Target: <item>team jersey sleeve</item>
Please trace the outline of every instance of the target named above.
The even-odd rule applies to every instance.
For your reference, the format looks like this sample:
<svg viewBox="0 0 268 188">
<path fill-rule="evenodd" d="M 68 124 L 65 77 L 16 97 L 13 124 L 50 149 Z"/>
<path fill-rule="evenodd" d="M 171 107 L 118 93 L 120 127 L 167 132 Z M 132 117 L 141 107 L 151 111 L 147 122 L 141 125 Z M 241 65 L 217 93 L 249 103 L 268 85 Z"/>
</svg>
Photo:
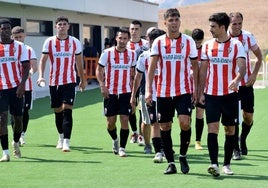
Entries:
<svg viewBox="0 0 268 188">
<path fill-rule="evenodd" d="M 208 44 L 206 41 L 203 46 L 202 44 L 201 57 L 201 61 L 204 60 L 208 60 L 208 57 L 206 51 Z"/>
<path fill-rule="evenodd" d="M 159 54 L 158 45 L 161 41 L 157 39 L 155 39 L 152 45 L 151 50 L 150 56 L 160 55 Z"/>
<path fill-rule="evenodd" d="M 258 45 L 256 39 L 252 33 L 251 32 L 249 36 L 250 40 L 250 44 L 251 44 L 249 48 L 253 51 L 257 49 L 258 47 Z"/>
<path fill-rule="evenodd" d="M 136 67 L 137 71 L 141 73 L 145 72 L 145 62 L 146 58 L 143 52 L 139 57 L 137 61 L 137 63 Z"/>
<path fill-rule="evenodd" d="M 47 38 L 44 43 L 42 49 L 42 53 L 44 54 L 48 54 L 49 53 L 49 49 L 48 45 L 49 47 L 49 42 L 51 39 L 52 38 Z"/>
<path fill-rule="evenodd" d="M 107 65 L 108 59 L 108 51 L 106 50 L 104 50 L 101 55 L 99 59 L 98 64 L 103 67 L 105 67 Z"/>
<path fill-rule="evenodd" d="M 20 61 L 21 63 L 28 62 L 29 62 L 29 59 L 27 51 L 26 45 L 25 45 L 21 43 L 22 54 L 21 55 Z"/>
<path fill-rule="evenodd" d="M 76 45 L 75 55 L 78 55 L 82 53 L 82 44 L 81 43 L 77 38 L 73 37 L 73 39 Z"/>
<path fill-rule="evenodd" d="M 36 54 L 32 47 L 28 46 L 28 48 L 30 52 L 29 60 L 32 60 L 37 59 Z"/>
<path fill-rule="evenodd" d="M 237 39 L 236 43 L 237 41 L 238 51 L 236 59 L 237 58 L 246 58 L 246 52 L 245 52 L 243 44 L 239 41 Z"/>
<path fill-rule="evenodd" d="M 190 50 L 191 48 L 190 53 L 190 57 L 189 55 L 190 59 L 197 59 L 198 57 L 198 52 L 196 48 L 196 45 L 193 39 L 191 38 L 189 39 L 190 43 Z"/>
</svg>

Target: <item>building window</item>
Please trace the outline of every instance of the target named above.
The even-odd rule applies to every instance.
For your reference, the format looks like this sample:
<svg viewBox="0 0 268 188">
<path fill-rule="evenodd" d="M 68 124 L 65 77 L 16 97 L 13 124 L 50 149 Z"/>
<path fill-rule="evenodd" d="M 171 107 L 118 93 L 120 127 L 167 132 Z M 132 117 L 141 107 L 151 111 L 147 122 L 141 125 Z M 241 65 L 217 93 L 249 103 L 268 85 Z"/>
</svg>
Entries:
<svg viewBox="0 0 268 188">
<path fill-rule="evenodd" d="M 75 37 L 75 38 L 80 39 L 79 30 L 79 24 L 75 23 L 70 23 L 70 27 L 68 31 L 68 34 Z"/>
<path fill-rule="evenodd" d="M 26 25 L 27 36 L 28 35 L 33 36 L 52 36 L 53 34 L 53 25 L 52 21 L 45 21 L 31 20 L 27 20 Z"/>
<path fill-rule="evenodd" d="M 15 18 L 6 18 L 11 22 L 12 28 L 16 26 L 21 26 L 21 19 Z M 4 18 L 2 17 L 0 17 L 0 18 Z"/>
</svg>

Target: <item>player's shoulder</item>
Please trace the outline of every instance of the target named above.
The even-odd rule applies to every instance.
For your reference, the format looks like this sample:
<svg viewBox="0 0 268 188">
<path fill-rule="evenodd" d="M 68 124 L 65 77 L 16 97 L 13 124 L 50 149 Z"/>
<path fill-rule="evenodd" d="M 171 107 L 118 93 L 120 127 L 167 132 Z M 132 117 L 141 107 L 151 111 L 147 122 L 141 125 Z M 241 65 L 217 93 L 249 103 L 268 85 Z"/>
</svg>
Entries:
<svg viewBox="0 0 268 188">
<path fill-rule="evenodd" d="M 252 33 L 251 32 L 246 30 L 242 30 L 242 35 L 252 35 Z"/>
</svg>

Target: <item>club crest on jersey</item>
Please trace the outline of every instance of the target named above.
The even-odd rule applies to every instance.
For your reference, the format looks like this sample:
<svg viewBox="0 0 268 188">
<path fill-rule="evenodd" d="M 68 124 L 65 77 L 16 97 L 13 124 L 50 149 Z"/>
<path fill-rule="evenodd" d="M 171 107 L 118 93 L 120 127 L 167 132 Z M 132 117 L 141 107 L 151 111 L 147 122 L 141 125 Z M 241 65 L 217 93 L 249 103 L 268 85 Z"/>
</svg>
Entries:
<svg viewBox="0 0 268 188">
<path fill-rule="evenodd" d="M 124 57 L 119 57 L 119 59 L 115 57 L 114 60 L 116 62 L 118 62 L 123 61 L 124 63 Z M 125 57 L 127 58 L 127 62 L 131 61 L 130 60 L 130 57 L 129 56 Z"/>
<path fill-rule="evenodd" d="M 244 47 L 246 45 L 246 41 L 243 39 L 241 42 Z"/>
<path fill-rule="evenodd" d="M 13 50 L 13 53 L 16 53 L 17 49 L 15 46 L 12 50 Z"/>
<path fill-rule="evenodd" d="M 232 51 L 232 48 L 230 47 L 227 49 L 229 55 Z"/>
</svg>

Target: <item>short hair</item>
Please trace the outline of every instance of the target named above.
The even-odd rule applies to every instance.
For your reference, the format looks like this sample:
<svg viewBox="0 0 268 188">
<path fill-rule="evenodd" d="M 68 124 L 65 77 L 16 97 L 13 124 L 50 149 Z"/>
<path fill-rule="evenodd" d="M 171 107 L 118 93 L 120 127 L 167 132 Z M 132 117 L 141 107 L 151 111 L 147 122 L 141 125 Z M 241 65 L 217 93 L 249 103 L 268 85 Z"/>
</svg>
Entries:
<svg viewBox="0 0 268 188">
<path fill-rule="evenodd" d="M 4 19 L 0 19 L 0 25 L 3 24 L 10 24 L 11 26 L 11 23 L 9 19 L 2 18 Z"/>
<path fill-rule="evenodd" d="M 141 22 L 137 20 L 134 20 L 130 23 L 134 25 L 140 25 L 138 26 L 142 27 L 142 23 Z"/>
<path fill-rule="evenodd" d="M 180 15 L 179 11 L 175 8 L 170 8 L 169 10 L 168 8 L 164 14 L 164 18 L 166 21 L 167 18 L 176 16 L 180 17 Z"/>
<path fill-rule="evenodd" d="M 61 21 L 67 21 L 65 22 L 69 23 L 69 21 L 67 17 L 65 16 L 61 16 L 57 17 L 57 19 L 55 21 L 56 24 Z"/>
<path fill-rule="evenodd" d="M 224 12 L 218 12 L 220 13 L 215 13 L 210 16 L 209 19 L 210 22 L 214 22 L 218 24 L 220 26 L 224 25 L 225 26 L 225 30 L 227 31 L 230 23 L 230 19 L 228 15 Z"/>
<path fill-rule="evenodd" d="M 192 38 L 195 40 L 203 40 L 204 38 L 204 31 L 202 29 L 196 28 L 192 31 Z"/>
<path fill-rule="evenodd" d="M 124 28 L 120 28 L 116 33 L 116 35 L 117 37 L 120 32 L 123 33 L 129 34 L 128 35 L 129 39 L 130 37 L 130 33 L 128 29 Z"/>
<path fill-rule="evenodd" d="M 20 26 L 16 26 L 12 28 L 12 34 L 15 34 L 24 33 L 24 29 Z"/>
<path fill-rule="evenodd" d="M 165 34 L 166 32 L 163 30 L 155 28 L 156 29 L 154 29 L 150 32 L 148 34 L 149 39 L 152 41 L 154 40 L 158 37 Z"/>
<path fill-rule="evenodd" d="M 234 17 L 239 18 L 241 18 L 243 21 L 243 17 L 242 13 L 238 12 L 231 12 L 229 15 L 230 19 Z"/>
</svg>

